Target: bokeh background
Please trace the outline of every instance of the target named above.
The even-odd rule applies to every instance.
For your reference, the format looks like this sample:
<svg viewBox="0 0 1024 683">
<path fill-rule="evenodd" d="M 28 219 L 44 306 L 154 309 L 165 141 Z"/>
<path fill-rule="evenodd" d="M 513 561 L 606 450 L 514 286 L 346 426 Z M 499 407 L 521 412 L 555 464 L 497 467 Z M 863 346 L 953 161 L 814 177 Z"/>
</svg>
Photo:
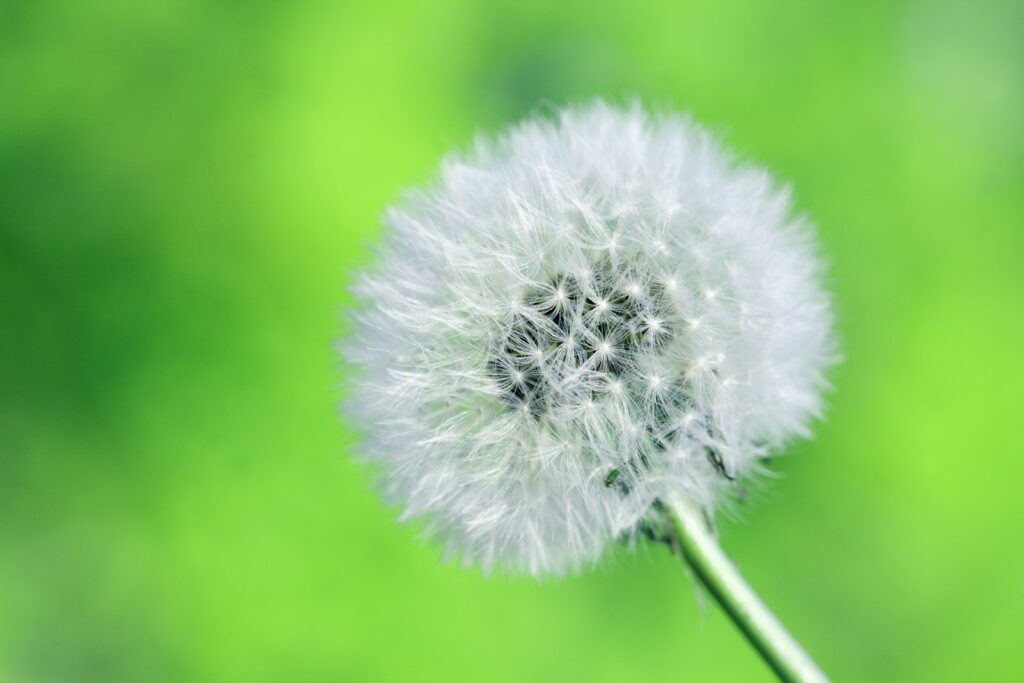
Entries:
<svg viewBox="0 0 1024 683">
<path fill-rule="evenodd" d="M 846 360 L 835 372 L 828 419 L 777 463 L 782 477 L 722 529 L 723 543 L 768 602 L 836 680 L 911 681 L 1018 680 L 1024 665 L 1024 265 L 1024 6 L 1019 2 L 624 3 L 564 2 L 265 2 L 0 0 L 0 680 L 21 683 L 83 681 L 770 681 L 768 672 L 713 604 L 703 609 L 675 559 L 656 546 L 612 554 L 595 572 L 554 582 L 487 576 L 439 562 L 439 553 L 377 500 L 371 473 L 350 461 L 352 436 L 336 415 L 342 372 L 333 352 L 352 270 L 365 263 L 382 211 L 406 185 L 426 181 L 441 154 L 535 111 L 596 96 L 690 110 L 737 149 L 793 183 L 799 205 L 821 226 Z"/>
</svg>

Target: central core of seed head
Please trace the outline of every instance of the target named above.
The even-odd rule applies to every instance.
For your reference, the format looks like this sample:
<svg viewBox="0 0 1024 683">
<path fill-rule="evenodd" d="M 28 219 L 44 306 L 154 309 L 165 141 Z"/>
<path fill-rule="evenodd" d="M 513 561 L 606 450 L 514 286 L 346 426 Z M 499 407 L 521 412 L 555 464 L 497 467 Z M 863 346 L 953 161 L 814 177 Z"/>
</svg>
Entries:
<svg viewBox="0 0 1024 683">
<path fill-rule="evenodd" d="M 640 274 L 614 268 L 610 263 L 602 262 L 584 273 L 560 274 L 526 294 L 516 306 L 509 322 L 495 338 L 488 361 L 488 366 L 500 390 L 501 397 L 510 407 L 523 410 L 539 418 L 549 411 L 576 401 L 594 400 L 607 393 L 618 392 L 644 379 L 642 364 L 638 362 L 643 354 L 652 356 L 676 334 L 670 303 L 662 284 L 643 278 Z"/>
</svg>

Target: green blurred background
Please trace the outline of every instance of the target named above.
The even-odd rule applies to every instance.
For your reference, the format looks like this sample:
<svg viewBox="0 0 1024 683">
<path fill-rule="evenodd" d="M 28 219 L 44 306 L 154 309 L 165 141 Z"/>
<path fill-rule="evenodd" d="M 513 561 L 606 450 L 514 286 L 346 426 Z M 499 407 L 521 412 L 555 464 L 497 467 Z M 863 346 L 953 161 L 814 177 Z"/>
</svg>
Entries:
<svg viewBox="0 0 1024 683">
<path fill-rule="evenodd" d="M 373 493 L 372 475 L 349 459 L 352 438 L 336 415 L 341 377 L 334 353 L 351 270 L 365 263 L 382 211 L 403 186 L 428 180 L 439 156 L 538 108 L 598 96 L 690 110 L 738 149 L 793 182 L 799 204 L 820 226 L 847 360 L 835 371 L 828 420 L 777 464 L 783 477 L 723 529 L 723 542 L 755 586 L 836 680 L 891 681 L 1019 680 L 1024 666 L 1024 434 L 1021 430 L 1024 369 L 1024 6 L 1021 2 L 617 3 L 86 2 L 0 1 L 0 681 L 515 681 L 772 680 L 764 667 L 716 608 L 701 609 L 677 562 L 659 547 L 615 553 L 594 572 L 554 582 L 491 577 L 447 565 Z"/>
</svg>

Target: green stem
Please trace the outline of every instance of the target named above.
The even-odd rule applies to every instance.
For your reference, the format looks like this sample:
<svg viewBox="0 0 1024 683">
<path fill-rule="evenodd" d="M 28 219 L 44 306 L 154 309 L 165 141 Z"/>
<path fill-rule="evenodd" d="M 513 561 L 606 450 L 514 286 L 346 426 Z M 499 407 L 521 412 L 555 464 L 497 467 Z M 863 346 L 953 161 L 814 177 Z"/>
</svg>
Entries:
<svg viewBox="0 0 1024 683">
<path fill-rule="evenodd" d="M 828 683 L 825 675 L 744 580 L 718 544 L 702 511 L 690 501 L 680 498 L 669 502 L 667 506 L 676 543 L 682 557 L 703 584 L 782 681 L 805 683 Z"/>
</svg>

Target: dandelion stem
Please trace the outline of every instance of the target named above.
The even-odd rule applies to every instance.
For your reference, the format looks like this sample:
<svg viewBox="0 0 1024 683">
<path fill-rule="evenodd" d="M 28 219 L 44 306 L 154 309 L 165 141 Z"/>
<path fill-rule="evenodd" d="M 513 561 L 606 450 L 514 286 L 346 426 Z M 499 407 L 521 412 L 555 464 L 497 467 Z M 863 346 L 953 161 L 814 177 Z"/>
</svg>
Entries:
<svg viewBox="0 0 1024 683">
<path fill-rule="evenodd" d="M 827 683 L 828 679 L 746 582 L 720 547 L 703 513 L 695 504 L 681 498 L 672 501 L 667 507 L 674 535 L 674 546 L 684 560 L 753 646 L 782 681 L 805 683 Z"/>
</svg>

